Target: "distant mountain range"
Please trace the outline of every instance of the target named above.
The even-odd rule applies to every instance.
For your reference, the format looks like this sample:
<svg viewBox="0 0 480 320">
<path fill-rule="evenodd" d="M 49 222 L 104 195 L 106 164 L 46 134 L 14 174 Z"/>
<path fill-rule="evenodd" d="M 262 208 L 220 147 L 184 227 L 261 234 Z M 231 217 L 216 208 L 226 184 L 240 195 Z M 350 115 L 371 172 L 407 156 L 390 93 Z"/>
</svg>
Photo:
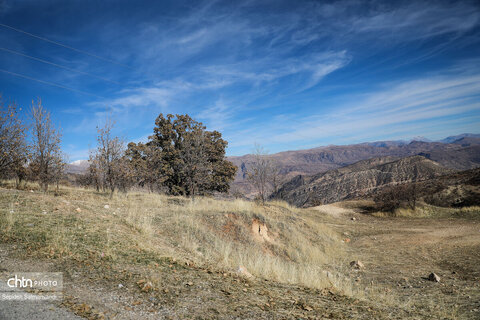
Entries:
<svg viewBox="0 0 480 320">
<path fill-rule="evenodd" d="M 477 134 L 465 133 L 463 134 L 458 135 L 454 136 L 450 136 L 446 138 L 439 141 L 439 142 L 448 143 L 453 143 L 463 138 L 480 138 L 480 134 Z"/>
<path fill-rule="evenodd" d="M 480 134 L 465 134 L 451 136 L 436 142 L 420 141 L 425 139 L 420 137 L 412 141 L 380 141 L 341 146 L 328 146 L 302 150 L 280 152 L 269 156 L 279 169 L 281 178 L 285 184 L 282 189 L 283 194 L 295 204 L 300 205 L 308 205 L 309 201 L 305 190 L 312 188 L 315 181 L 320 185 L 330 185 L 331 192 L 322 196 L 323 201 L 334 201 L 361 194 L 370 188 L 377 188 L 378 179 L 383 179 L 381 175 L 377 177 L 372 172 L 356 171 L 346 172 L 369 164 L 373 166 L 382 165 L 387 162 L 393 163 L 403 158 L 419 155 L 428 160 L 438 163 L 440 168 L 432 166 L 440 171 L 433 175 L 444 174 L 446 170 L 460 171 L 480 167 Z M 248 197 L 254 197 L 255 191 L 246 179 L 247 172 L 253 160 L 253 155 L 227 157 L 239 168 L 232 186 L 233 191 L 242 193 Z M 88 160 L 78 160 L 67 165 L 67 173 L 81 174 L 86 172 L 89 165 Z M 422 166 L 430 162 L 417 162 L 422 158 L 413 157 L 417 160 L 412 168 L 419 168 L 419 179 L 426 177 L 432 177 L 427 174 L 428 170 Z M 347 180 L 357 176 L 358 190 L 352 193 L 346 192 L 353 184 Z M 395 178 L 400 181 L 417 178 L 406 175 Z M 334 182 L 347 181 L 346 186 L 333 186 Z M 400 161 L 396 164 L 400 166 L 405 162 Z M 345 166 L 345 170 L 336 170 Z M 292 187 L 301 188 L 294 191 Z M 335 175 L 340 175 L 336 178 L 331 178 Z M 322 175 L 328 171 L 328 175 Z M 299 199 L 293 200 L 294 196 Z M 366 162 L 358 161 L 370 160 Z"/>
<path fill-rule="evenodd" d="M 437 162 L 444 167 L 455 170 L 465 170 L 480 167 L 480 134 L 462 134 L 457 136 L 448 137 L 439 142 L 413 141 L 409 142 L 403 141 L 381 141 L 339 146 L 329 146 L 303 150 L 280 152 L 269 156 L 279 169 L 281 175 L 286 182 L 297 175 L 314 175 L 347 166 L 362 160 L 384 157 L 394 157 L 398 159 L 415 155 L 420 155 L 426 158 Z M 247 172 L 254 158 L 251 154 L 247 155 L 229 158 L 239 169 L 232 187 L 235 191 L 240 192 L 248 196 L 253 196 L 255 192 L 250 184 L 246 180 Z"/>
</svg>

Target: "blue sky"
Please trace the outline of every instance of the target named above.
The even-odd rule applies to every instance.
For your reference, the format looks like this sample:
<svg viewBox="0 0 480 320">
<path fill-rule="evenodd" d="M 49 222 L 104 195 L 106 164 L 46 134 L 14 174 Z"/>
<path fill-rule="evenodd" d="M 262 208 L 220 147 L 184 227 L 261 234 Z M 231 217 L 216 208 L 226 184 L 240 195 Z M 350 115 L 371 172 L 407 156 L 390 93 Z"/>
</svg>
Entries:
<svg viewBox="0 0 480 320">
<path fill-rule="evenodd" d="M 466 132 L 480 133 L 480 4 L 476 1 L 337 1 L 101 1 L 76 1 L 0 0 L 0 91 L 6 100 L 14 100 L 25 109 L 39 96 L 63 130 L 63 149 L 72 161 L 87 158 L 89 149 L 95 145 L 96 128 L 110 114 L 116 121 L 116 133 L 129 141 L 144 141 L 152 132 L 155 118 L 161 113 L 187 113 L 212 129 L 220 130 L 229 144 L 228 155 L 240 155 L 250 152 L 256 142 L 273 152 L 335 144 L 347 144 L 367 141 L 407 139 L 417 135 L 435 139 Z"/>
</svg>

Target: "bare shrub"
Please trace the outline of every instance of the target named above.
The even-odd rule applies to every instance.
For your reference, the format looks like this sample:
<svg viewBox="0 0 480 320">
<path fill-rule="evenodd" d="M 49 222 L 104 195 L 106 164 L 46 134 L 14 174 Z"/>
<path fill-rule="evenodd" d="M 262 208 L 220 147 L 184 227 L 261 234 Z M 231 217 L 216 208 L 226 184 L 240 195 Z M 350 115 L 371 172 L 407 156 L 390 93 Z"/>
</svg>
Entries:
<svg viewBox="0 0 480 320">
<path fill-rule="evenodd" d="M 412 210 L 415 210 L 417 203 L 417 192 L 415 183 L 406 183 L 393 186 L 390 186 L 385 188 L 375 195 L 374 199 L 377 209 L 382 211 L 389 212 L 393 212 L 397 209 L 402 208 L 408 208 Z"/>
</svg>

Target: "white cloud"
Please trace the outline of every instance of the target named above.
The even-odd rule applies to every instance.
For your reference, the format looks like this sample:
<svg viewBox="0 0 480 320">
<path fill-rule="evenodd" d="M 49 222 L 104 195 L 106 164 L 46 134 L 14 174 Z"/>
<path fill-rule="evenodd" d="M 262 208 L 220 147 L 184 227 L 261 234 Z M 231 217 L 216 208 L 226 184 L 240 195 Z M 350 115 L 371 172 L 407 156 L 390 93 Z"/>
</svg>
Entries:
<svg viewBox="0 0 480 320">
<path fill-rule="evenodd" d="M 384 6 L 379 9 L 368 12 L 365 16 L 355 17 L 350 20 L 352 33 L 374 33 L 378 36 L 395 37 L 401 36 L 404 37 L 408 32 L 408 39 L 425 38 L 453 32 L 464 32 L 474 27 L 478 24 L 480 18 L 480 14 L 476 8 L 467 2 L 438 2 L 430 3 L 414 2 L 409 5 L 401 7 L 389 8 Z"/>
<path fill-rule="evenodd" d="M 137 88 L 137 89 L 122 91 L 126 94 L 122 97 L 116 98 L 105 102 L 105 105 L 120 106 L 126 107 L 139 106 L 148 106 L 154 104 L 162 106 L 166 106 L 176 90 L 170 90 L 166 88 L 152 87 L 145 88 Z"/>
<path fill-rule="evenodd" d="M 466 118 L 465 115 L 480 110 L 479 94 L 480 90 L 480 76 L 465 74 L 456 75 L 448 74 L 408 80 L 401 82 L 391 83 L 378 90 L 363 94 L 350 95 L 348 101 L 334 108 L 329 112 L 321 114 L 311 114 L 307 117 L 292 115 L 273 122 L 259 122 L 256 126 L 238 134 L 232 135 L 231 144 L 232 148 L 242 148 L 250 146 L 256 141 L 261 141 L 265 144 L 281 144 L 296 143 L 301 145 L 325 139 L 334 140 L 343 139 L 349 141 L 358 141 L 358 136 L 367 141 L 380 136 L 389 135 L 393 129 L 401 136 L 407 138 L 413 134 L 413 128 L 424 128 L 423 134 L 428 134 L 428 128 L 451 125 L 460 126 L 456 118 L 461 117 L 465 126 L 471 122 L 480 124 L 480 118 Z"/>
<path fill-rule="evenodd" d="M 111 99 L 96 102 L 95 106 L 111 106 L 116 113 L 130 118 L 143 108 L 165 111 L 170 110 L 193 113 L 211 129 L 225 130 L 225 135 L 233 147 L 251 146 L 255 140 L 270 143 L 313 143 L 323 137 L 354 139 L 359 136 L 371 137 L 382 130 L 395 128 L 399 135 L 414 127 L 415 122 L 427 120 L 432 126 L 448 116 L 458 116 L 479 109 L 478 103 L 472 97 L 480 92 L 479 78 L 462 65 L 454 72 L 429 75 L 377 85 L 378 79 L 373 79 L 367 92 L 339 95 L 335 109 L 323 114 L 315 114 L 313 105 L 294 114 L 295 105 L 276 110 L 276 103 L 284 97 L 295 103 L 296 94 L 306 101 L 307 89 L 320 91 L 330 75 L 356 61 L 349 76 L 380 62 L 364 59 L 400 47 L 398 55 L 381 57 L 387 61 L 382 66 L 392 71 L 399 63 L 407 64 L 430 58 L 447 48 L 450 40 L 479 26 L 480 12 L 475 2 L 419 2 L 395 4 L 386 2 L 349 0 L 330 3 L 314 2 L 296 7 L 290 11 L 270 7 L 261 14 L 252 9 L 258 2 L 244 3 L 234 11 L 232 7 L 209 1 L 186 11 L 186 15 L 160 21 L 146 21 L 114 47 L 131 58 L 139 72 L 134 77 L 138 84 L 117 91 Z M 417 54 L 405 51 L 411 42 L 424 43 L 440 35 L 449 35 L 441 43 Z M 255 113 L 261 109 L 272 109 L 271 117 L 263 119 Z M 82 127 L 93 121 L 86 119 Z M 96 113 L 97 118 L 105 114 Z M 110 29 L 115 30 L 115 22 Z"/>
</svg>

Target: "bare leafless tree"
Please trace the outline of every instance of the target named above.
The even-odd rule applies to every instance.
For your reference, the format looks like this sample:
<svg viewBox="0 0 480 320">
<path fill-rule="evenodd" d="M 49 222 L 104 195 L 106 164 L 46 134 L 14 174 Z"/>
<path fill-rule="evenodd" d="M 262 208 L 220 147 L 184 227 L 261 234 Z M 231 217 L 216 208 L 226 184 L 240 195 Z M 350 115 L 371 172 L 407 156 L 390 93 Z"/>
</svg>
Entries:
<svg viewBox="0 0 480 320">
<path fill-rule="evenodd" d="M 99 193 L 100 189 L 105 190 L 104 180 L 101 168 L 100 167 L 99 158 L 97 154 L 96 149 L 92 149 L 94 150 L 90 150 L 89 159 L 89 165 L 87 173 L 86 172 L 85 183 L 87 184 L 95 187 L 96 191 Z"/>
<path fill-rule="evenodd" d="M 57 194 L 59 191 L 59 186 L 61 179 L 65 177 L 65 171 L 66 165 L 68 161 L 67 155 L 62 152 L 61 152 L 53 159 L 52 168 L 51 173 L 52 171 L 52 178 L 55 184 Z"/>
<path fill-rule="evenodd" d="M 269 194 L 271 193 L 273 181 L 275 178 L 275 184 L 278 180 L 278 171 L 276 167 L 266 151 L 260 145 L 256 144 L 253 155 L 253 161 L 249 166 L 247 174 L 247 178 L 254 187 L 258 194 L 258 197 L 261 201 L 264 204 Z"/>
<path fill-rule="evenodd" d="M 26 142 L 26 128 L 22 123 L 17 114 L 17 107 L 13 102 L 5 106 L 0 95 L 0 174 L 2 178 L 10 178 L 14 176 L 17 182 L 17 187 L 26 174 L 25 166 L 27 161 L 27 154 L 28 150 Z"/>
<path fill-rule="evenodd" d="M 97 190 L 99 185 L 101 185 L 103 189 L 108 188 L 112 197 L 120 178 L 120 171 L 117 167 L 120 163 L 125 151 L 125 144 L 123 140 L 118 137 L 113 135 L 112 131 L 114 124 L 108 117 L 104 126 L 97 128 L 98 135 L 97 138 L 97 148 L 91 152 L 90 159 L 90 171 L 97 180 Z"/>
<path fill-rule="evenodd" d="M 32 144 L 31 148 L 32 152 L 30 165 L 35 178 L 39 181 L 40 185 L 45 192 L 48 190 L 48 184 L 54 181 L 56 176 L 60 174 L 61 168 L 63 168 L 63 157 L 60 146 L 61 140 L 61 135 L 52 123 L 50 113 L 43 107 L 40 99 L 39 98 L 36 104 L 32 101 L 32 118 L 33 122 L 32 133 Z"/>
</svg>

